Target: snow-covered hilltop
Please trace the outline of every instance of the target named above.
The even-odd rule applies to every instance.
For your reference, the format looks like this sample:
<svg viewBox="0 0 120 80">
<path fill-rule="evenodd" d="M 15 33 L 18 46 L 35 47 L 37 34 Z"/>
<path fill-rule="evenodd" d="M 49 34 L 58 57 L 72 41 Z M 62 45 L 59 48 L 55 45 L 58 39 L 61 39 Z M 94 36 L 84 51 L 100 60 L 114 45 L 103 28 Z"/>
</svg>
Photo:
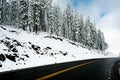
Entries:
<svg viewBox="0 0 120 80">
<path fill-rule="evenodd" d="M 115 56 L 110 53 L 106 52 L 105 51 L 103 55 L 101 51 L 93 50 L 92 49 L 90 50 L 88 49 L 84 46 L 80 44 L 69 40 L 62 37 L 52 36 L 54 35 L 50 36 L 49 34 L 42 32 L 36 35 L 35 33 L 31 33 L 18 29 L 11 28 L 5 27 L 0 27 L 0 72 L 5 71 L 14 70 L 24 68 L 39 66 L 44 65 L 59 63 L 64 62 L 79 60 L 95 58 L 111 57 Z"/>
</svg>

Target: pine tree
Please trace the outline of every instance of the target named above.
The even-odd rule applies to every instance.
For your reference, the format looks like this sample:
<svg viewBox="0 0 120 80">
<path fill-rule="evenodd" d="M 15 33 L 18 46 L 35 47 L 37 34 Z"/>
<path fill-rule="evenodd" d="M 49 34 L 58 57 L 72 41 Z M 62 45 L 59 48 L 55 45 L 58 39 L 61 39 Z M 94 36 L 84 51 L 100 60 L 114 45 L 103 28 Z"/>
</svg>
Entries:
<svg viewBox="0 0 120 80">
<path fill-rule="evenodd" d="M 3 19 L 3 0 L 0 0 L 0 25 L 2 25 Z"/>
<path fill-rule="evenodd" d="M 9 10 L 7 9 L 9 9 L 7 0 L 3 0 L 2 3 L 2 10 L 3 8 L 2 13 L 3 20 L 2 21 L 4 25 L 8 24 L 8 20 L 9 22 L 8 17 L 9 14 L 8 13 Z"/>
<path fill-rule="evenodd" d="M 101 31 L 99 29 L 97 32 L 97 49 L 100 50 L 102 49 L 102 43 L 101 39 L 102 39 L 101 35 Z"/>
<path fill-rule="evenodd" d="M 11 14 L 10 10 L 12 10 L 10 8 L 11 6 L 9 2 L 6 2 L 5 8 L 4 12 L 5 10 L 5 16 L 4 20 L 5 18 L 4 23 L 6 25 L 11 25 L 10 12 Z M 17 12 L 17 14 L 18 14 L 18 13 Z"/>
<path fill-rule="evenodd" d="M 86 46 L 90 46 L 91 40 L 90 31 L 91 33 L 90 22 L 90 18 L 88 17 L 86 21 L 85 28 L 85 36 L 86 38 L 85 39 L 86 43 L 85 44 Z"/>
<path fill-rule="evenodd" d="M 77 25 L 79 25 L 78 30 L 78 41 L 79 43 L 83 43 L 84 39 L 83 31 L 82 31 L 84 28 L 84 22 L 83 15 L 80 16 L 79 24 Z"/>
<path fill-rule="evenodd" d="M 33 24 L 34 24 L 33 28 L 33 32 L 38 33 L 39 30 L 41 30 L 40 19 L 40 12 L 41 14 L 40 6 L 40 2 L 39 1 L 35 1 L 33 5 L 32 4 L 33 16 L 32 14 L 33 18 Z"/>
<path fill-rule="evenodd" d="M 107 45 L 104 38 L 104 35 L 99 29 L 98 34 L 98 38 L 99 36 L 98 42 L 99 40 L 98 44 L 100 45 L 98 45 L 100 50 L 103 51 L 107 48 Z"/>
<path fill-rule="evenodd" d="M 45 0 L 41 0 L 40 3 L 40 11 L 41 9 L 40 14 L 40 19 L 41 27 L 42 31 L 46 32 L 46 28 L 45 19 L 45 14 L 46 2 Z"/>
<path fill-rule="evenodd" d="M 78 43 L 79 32 L 79 28 L 78 30 L 79 26 L 79 16 L 77 10 L 76 10 L 74 15 L 74 19 L 73 17 L 72 22 L 73 24 L 71 32 L 71 37 L 73 41 L 77 41 Z"/>
<path fill-rule="evenodd" d="M 52 16 L 53 24 L 53 34 L 58 35 L 56 36 L 60 35 L 60 30 L 61 22 L 60 23 L 61 19 L 60 13 L 61 14 L 59 6 L 56 5 L 56 7 L 54 4 L 53 8 L 52 12 L 53 10 L 53 18 Z"/>
<path fill-rule="evenodd" d="M 16 0 L 12 0 L 11 5 L 11 24 L 14 26 L 16 26 L 18 22 L 17 18 L 18 19 L 17 13 L 18 14 L 17 4 L 18 4 Z"/>
<path fill-rule="evenodd" d="M 52 0 L 47 0 L 46 3 L 46 12 L 45 10 L 46 14 L 47 19 L 46 17 L 46 21 L 48 24 L 46 30 L 48 32 L 51 34 L 53 34 L 53 29 L 52 16 Z"/>
<path fill-rule="evenodd" d="M 67 38 L 71 40 L 72 40 L 71 33 L 73 25 L 73 11 L 72 13 L 70 2 L 68 5 L 67 3 L 67 8 L 65 10 L 64 15 L 65 19 L 64 17 L 65 21 L 64 23 L 65 29 L 65 38 Z"/>
<path fill-rule="evenodd" d="M 97 45 L 97 35 L 96 31 L 95 24 L 93 26 L 93 23 L 90 23 L 90 29 L 91 27 L 90 36 L 91 36 L 90 45 L 91 48 L 96 49 Z"/>
<path fill-rule="evenodd" d="M 34 27 L 33 22 L 33 16 L 32 3 L 34 2 L 30 1 L 28 7 L 29 5 L 28 10 L 28 31 L 33 32 L 33 25 Z"/>
<path fill-rule="evenodd" d="M 65 28 L 66 30 L 65 25 L 66 25 L 65 20 L 66 22 L 65 11 L 62 16 L 63 16 L 62 19 L 61 23 L 62 23 L 60 35 L 63 37 L 65 37 L 65 30 L 66 32 Z"/>
<path fill-rule="evenodd" d="M 19 19 L 19 27 L 23 29 L 23 30 L 27 30 L 28 24 L 28 0 L 21 0 L 19 1 L 20 5 L 19 4 L 20 8 Z"/>
</svg>

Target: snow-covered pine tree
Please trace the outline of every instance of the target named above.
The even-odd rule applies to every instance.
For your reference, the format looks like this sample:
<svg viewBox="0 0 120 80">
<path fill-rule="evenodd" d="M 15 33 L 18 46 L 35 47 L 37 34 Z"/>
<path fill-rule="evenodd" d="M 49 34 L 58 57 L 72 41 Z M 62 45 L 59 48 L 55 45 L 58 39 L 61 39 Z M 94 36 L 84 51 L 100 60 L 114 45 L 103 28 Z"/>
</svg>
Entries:
<svg viewBox="0 0 120 80">
<path fill-rule="evenodd" d="M 8 13 L 9 9 L 8 11 L 9 8 L 7 4 L 8 3 L 7 0 L 3 0 L 2 2 L 3 14 L 2 12 L 3 18 L 3 23 L 4 25 L 8 24 L 8 17 L 6 16 L 10 15 Z"/>
<path fill-rule="evenodd" d="M 28 0 L 19 0 L 20 13 L 19 14 L 19 27 L 23 29 L 23 30 L 27 30 L 28 24 L 28 3 L 29 5 Z"/>
<path fill-rule="evenodd" d="M 3 19 L 3 0 L 0 0 L 0 25 L 2 25 Z"/>
<path fill-rule="evenodd" d="M 107 48 L 107 45 L 104 38 L 104 35 L 99 29 L 98 34 L 99 40 L 98 38 L 99 44 L 98 42 L 99 46 L 99 48 L 102 52 L 103 51 Z"/>
<path fill-rule="evenodd" d="M 87 42 L 89 38 L 88 39 L 89 35 L 89 31 L 88 22 L 90 22 L 86 20 L 86 23 L 84 22 L 82 14 L 80 17 L 80 21 L 79 34 L 79 42 L 86 46 L 88 46 Z M 87 31 L 88 31 L 88 32 L 87 33 Z"/>
<path fill-rule="evenodd" d="M 41 10 L 40 7 L 40 1 L 36 1 L 32 4 L 33 16 L 32 14 L 33 20 L 33 25 L 34 23 L 33 28 L 33 32 L 38 33 L 39 30 L 41 30 L 40 19 Z"/>
<path fill-rule="evenodd" d="M 33 14 L 32 6 L 33 2 L 34 1 L 30 0 L 28 6 L 29 6 L 28 9 L 28 31 L 33 32 L 33 17 L 31 16 L 33 16 L 32 12 Z"/>
<path fill-rule="evenodd" d="M 41 0 L 40 3 L 40 12 L 41 10 L 40 15 L 40 20 L 41 30 L 45 32 L 46 32 L 46 28 L 45 19 L 45 13 L 46 5 L 46 1 L 45 0 Z"/>
<path fill-rule="evenodd" d="M 59 15 L 59 22 L 58 26 L 59 24 L 59 29 L 58 36 L 61 36 L 62 26 L 62 21 L 63 23 L 62 16 L 62 12 L 59 6 L 59 13 L 58 11 Z"/>
<path fill-rule="evenodd" d="M 98 50 L 102 50 L 102 40 L 101 31 L 99 29 L 97 32 L 97 48 Z"/>
<path fill-rule="evenodd" d="M 84 28 L 84 22 L 83 15 L 80 15 L 79 25 L 78 30 L 78 41 L 79 43 L 83 43 L 84 39 L 83 31 L 82 31 Z"/>
<path fill-rule="evenodd" d="M 11 9 L 10 8 L 11 6 L 9 2 L 6 2 L 6 4 L 4 8 L 4 15 L 5 13 L 4 20 L 4 24 L 7 25 L 11 25 L 10 12 Z"/>
<path fill-rule="evenodd" d="M 45 19 L 46 23 L 46 31 L 50 33 L 51 35 L 53 33 L 53 29 L 52 18 L 52 0 L 47 0 L 46 3 L 46 8 L 45 13 L 47 14 L 45 14 L 47 18 L 45 18 L 46 20 Z"/>
<path fill-rule="evenodd" d="M 60 29 L 61 23 L 60 25 L 61 22 L 60 21 L 61 17 L 60 19 L 61 15 L 60 17 L 61 14 L 59 6 L 55 5 L 53 7 L 53 11 L 52 9 L 53 13 L 53 18 L 52 16 L 53 24 L 53 34 L 58 35 L 56 36 L 60 35 Z"/>
<path fill-rule="evenodd" d="M 67 38 L 71 40 L 72 40 L 71 33 L 73 25 L 73 16 L 71 7 L 70 2 L 68 5 L 67 3 L 67 8 L 66 8 L 64 13 L 66 13 L 64 15 L 65 19 L 64 17 L 65 21 L 64 23 L 65 29 L 65 38 Z"/>
<path fill-rule="evenodd" d="M 11 3 L 11 25 L 16 26 L 18 22 L 18 19 L 17 21 L 18 17 L 18 5 L 17 0 L 12 0 Z"/>
<path fill-rule="evenodd" d="M 89 16 L 88 16 L 86 20 L 85 29 L 85 36 L 86 38 L 85 39 L 86 43 L 85 44 L 86 46 L 90 46 L 91 40 L 90 32 L 91 32 L 90 24 L 91 24 Z"/>
<path fill-rule="evenodd" d="M 61 24 L 62 22 L 61 27 L 60 36 L 65 37 L 65 30 L 66 32 L 65 28 L 66 30 L 65 25 L 66 25 L 65 20 L 66 22 L 65 10 L 63 14 L 62 13 L 62 17 L 61 20 L 62 18 Z"/>
<path fill-rule="evenodd" d="M 104 46 L 104 51 L 108 48 L 108 44 L 104 41 L 104 45 L 103 48 Z"/>
<path fill-rule="evenodd" d="M 97 43 L 96 39 L 97 40 L 96 38 L 98 37 L 96 36 L 97 34 L 96 33 L 96 29 L 95 24 L 91 23 L 90 22 L 90 27 L 91 31 L 90 32 L 90 38 L 91 36 L 90 45 L 89 46 L 94 49 L 96 49 Z"/>
<path fill-rule="evenodd" d="M 101 33 L 101 51 L 104 51 L 105 49 L 105 42 L 103 41 L 105 41 L 102 31 Z"/>
<path fill-rule="evenodd" d="M 72 25 L 71 36 L 72 40 L 78 42 L 79 32 L 79 28 L 78 30 L 79 26 L 79 16 L 77 11 L 76 9 L 74 16 L 73 20 L 72 18 L 73 27 Z"/>
</svg>

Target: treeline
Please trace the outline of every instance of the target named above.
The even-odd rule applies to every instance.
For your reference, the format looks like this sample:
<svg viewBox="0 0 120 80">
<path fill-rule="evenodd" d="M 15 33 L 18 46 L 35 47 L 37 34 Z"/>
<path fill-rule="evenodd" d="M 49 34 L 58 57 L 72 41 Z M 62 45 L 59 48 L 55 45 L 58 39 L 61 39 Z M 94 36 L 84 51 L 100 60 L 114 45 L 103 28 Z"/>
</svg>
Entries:
<svg viewBox="0 0 120 80">
<path fill-rule="evenodd" d="M 91 22 L 90 18 L 84 19 L 82 15 L 78 14 L 77 10 L 75 11 L 72 9 L 70 3 L 67 4 L 67 6 L 64 11 L 61 11 L 59 5 L 56 5 L 52 6 L 52 0 L 9 0 L 8 2 L 5 0 L 0 0 L 0 24 L 3 25 L 9 25 L 17 27 L 15 28 L 20 28 L 26 31 L 28 31 L 37 33 L 41 31 L 47 32 L 54 35 L 61 36 L 66 38 L 80 43 L 88 47 L 89 48 L 95 49 L 103 51 L 108 47 L 107 43 L 105 42 L 104 35 L 101 31 L 96 29 L 95 23 Z"/>
</svg>

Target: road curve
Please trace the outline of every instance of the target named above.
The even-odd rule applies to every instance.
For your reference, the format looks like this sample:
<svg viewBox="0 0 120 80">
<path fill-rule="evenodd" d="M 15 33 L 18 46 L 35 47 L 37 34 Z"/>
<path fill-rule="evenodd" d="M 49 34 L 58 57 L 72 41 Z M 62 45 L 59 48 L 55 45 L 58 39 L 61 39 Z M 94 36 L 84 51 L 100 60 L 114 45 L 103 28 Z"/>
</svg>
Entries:
<svg viewBox="0 0 120 80">
<path fill-rule="evenodd" d="M 46 66 L 42 66 L 33 68 L 24 69 L 12 71 L 0 73 L 0 80 L 120 80 L 118 69 L 119 67 L 118 63 L 120 63 L 120 59 L 118 58 L 111 58 L 107 59 L 95 59 L 79 61 L 70 62 L 58 64 L 50 65 Z"/>
</svg>

